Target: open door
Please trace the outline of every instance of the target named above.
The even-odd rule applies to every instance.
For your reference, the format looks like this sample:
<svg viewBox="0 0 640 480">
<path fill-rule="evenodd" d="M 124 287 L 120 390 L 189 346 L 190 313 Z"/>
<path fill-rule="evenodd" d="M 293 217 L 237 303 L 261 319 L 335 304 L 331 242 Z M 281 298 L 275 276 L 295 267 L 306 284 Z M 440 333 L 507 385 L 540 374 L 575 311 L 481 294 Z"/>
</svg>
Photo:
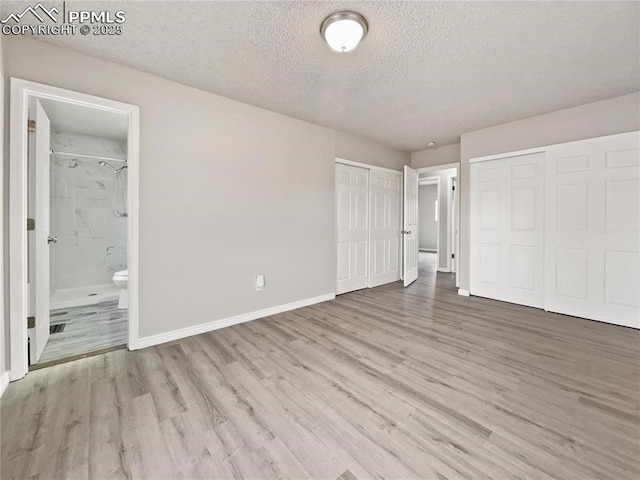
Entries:
<svg viewBox="0 0 640 480">
<path fill-rule="evenodd" d="M 418 254 L 419 250 L 418 237 L 418 179 L 419 175 L 417 171 L 406 166 L 404 167 L 403 214 L 403 279 L 405 288 L 418 278 Z"/>
<path fill-rule="evenodd" d="M 29 196 L 30 204 L 29 213 L 35 221 L 35 229 L 29 242 L 32 247 L 29 252 L 30 274 L 30 293 L 33 297 L 29 301 L 31 315 L 35 316 L 35 326 L 29 329 L 30 349 L 30 364 L 37 364 L 50 336 L 50 316 L 49 312 L 50 302 L 50 254 L 49 250 L 51 242 L 56 240 L 50 237 L 50 121 L 40 102 L 35 101 L 30 120 L 35 120 L 35 131 L 31 133 L 30 145 L 29 174 L 29 188 L 33 189 Z"/>
</svg>

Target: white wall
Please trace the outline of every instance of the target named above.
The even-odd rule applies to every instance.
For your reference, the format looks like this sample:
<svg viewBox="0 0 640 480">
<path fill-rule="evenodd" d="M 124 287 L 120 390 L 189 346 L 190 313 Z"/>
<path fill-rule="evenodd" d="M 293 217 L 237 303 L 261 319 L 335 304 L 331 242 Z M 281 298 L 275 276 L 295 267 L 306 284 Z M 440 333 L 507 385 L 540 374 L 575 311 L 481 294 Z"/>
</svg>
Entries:
<svg viewBox="0 0 640 480">
<path fill-rule="evenodd" d="M 410 155 L 324 128 L 24 37 L 7 39 L 5 74 L 140 106 L 140 337 L 145 337 L 334 292 L 335 285 L 334 156 L 395 168 L 410 161 Z M 255 292 L 255 275 L 266 274 L 266 287 L 260 292 Z"/>
<path fill-rule="evenodd" d="M 52 294 L 59 290 L 97 285 L 111 285 L 114 272 L 127 269 L 127 217 L 114 216 L 112 208 L 117 176 L 109 166 L 100 166 L 97 159 L 58 155 L 53 155 L 51 165 L 51 204 L 50 227 L 51 235 L 58 238 L 58 242 L 51 245 L 51 286 Z M 122 141 L 68 132 L 60 132 L 53 130 L 51 137 L 51 146 L 54 151 L 93 155 L 125 160 L 126 156 L 126 142 Z M 126 200 L 127 168 L 121 171 L 121 186 Z M 116 210 L 124 211 L 126 206 L 122 202 L 121 190 L 118 190 Z M 116 169 L 126 165 L 121 162 L 110 161 Z"/>
<path fill-rule="evenodd" d="M 469 290 L 470 226 L 470 185 L 469 181 L 470 169 L 469 159 L 481 156 L 514 151 L 595 137 L 640 130 L 640 92 L 584 105 L 463 134 L 461 138 L 461 170 L 459 179 L 460 193 L 460 253 L 459 263 L 460 289 Z"/>
<path fill-rule="evenodd" d="M 436 184 L 430 185 L 421 185 L 419 188 L 419 233 L 418 237 L 420 249 L 432 251 L 436 251 L 437 247 L 438 231 L 438 223 L 435 219 L 435 202 L 437 198 L 438 188 Z"/>
<path fill-rule="evenodd" d="M 411 159 L 411 154 L 407 152 L 395 150 L 391 148 L 380 145 L 370 140 L 347 133 L 335 131 L 335 142 L 336 156 L 341 158 L 396 170 L 402 170 L 404 165 L 410 165 Z"/>
<path fill-rule="evenodd" d="M 411 153 L 411 165 L 413 169 L 424 167 L 428 167 L 460 162 L 460 143 L 450 145 L 427 149 Z"/>
</svg>

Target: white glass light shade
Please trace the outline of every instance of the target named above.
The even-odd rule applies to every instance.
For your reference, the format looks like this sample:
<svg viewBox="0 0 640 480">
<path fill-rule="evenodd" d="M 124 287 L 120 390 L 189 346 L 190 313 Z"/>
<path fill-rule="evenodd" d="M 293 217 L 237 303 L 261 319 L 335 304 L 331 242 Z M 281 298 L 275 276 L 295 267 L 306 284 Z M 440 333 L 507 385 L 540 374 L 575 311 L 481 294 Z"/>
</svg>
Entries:
<svg viewBox="0 0 640 480">
<path fill-rule="evenodd" d="M 332 49 L 338 52 L 347 52 L 353 50 L 367 33 L 368 26 L 366 20 L 360 15 L 354 12 L 340 12 L 330 16 L 322 22 L 321 30 L 321 34 Z"/>
</svg>

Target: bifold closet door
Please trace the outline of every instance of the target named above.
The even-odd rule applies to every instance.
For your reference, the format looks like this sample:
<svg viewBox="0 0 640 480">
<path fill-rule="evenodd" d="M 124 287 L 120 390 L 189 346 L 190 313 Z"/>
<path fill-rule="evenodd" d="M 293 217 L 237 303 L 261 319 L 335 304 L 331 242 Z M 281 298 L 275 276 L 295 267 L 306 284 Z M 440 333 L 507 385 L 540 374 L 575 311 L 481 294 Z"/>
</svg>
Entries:
<svg viewBox="0 0 640 480">
<path fill-rule="evenodd" d="M 369 214 L 368 206 L 369 184 L 369 169 L 340 164 L 336 164 L 335 170 L 336 194 L 335 206 L 336 210 L 337 260 L 337 276 L 336 295 L 368 287 L 368 280 Z"/>
<path fill-rule="evenodd" d="M 400 280 L 401 238 L 400 232 L 401 228 L 401 198 L 402 172 L 389 172 L 377 170 L 371 170 L 370 206 L 371 210 L 371 229 L 370 282 L 369 286 L 373 287 Z"/>
<path fill-rule="evenodd" d="M 470 293 L 479 296 L 536 307 L 542 308 L 544 291 L 543 264 L 544 259 L 543 242 L 544 213 L 543 200 L 544 174 L 544 154 L 540 153 L 471 164 L 471 270 Z"/>
<path fill-rule="evenodd" d="M 547 310 L 636 328 L 640 327 L 640 133 L 619 135 L 550 148 L 547 153 L 546 180 L 545 277 L 545 306 Z"/>
</svg>

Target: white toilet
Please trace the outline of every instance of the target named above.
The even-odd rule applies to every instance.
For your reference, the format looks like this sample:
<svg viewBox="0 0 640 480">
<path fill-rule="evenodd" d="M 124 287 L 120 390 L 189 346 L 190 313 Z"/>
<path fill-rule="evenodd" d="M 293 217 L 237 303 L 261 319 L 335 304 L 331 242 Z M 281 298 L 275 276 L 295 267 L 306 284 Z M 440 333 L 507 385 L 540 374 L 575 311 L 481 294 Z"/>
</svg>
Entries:
<svg viewBox="0 0 640 480">
<path fill-rule="evenodd" d="M 121 289 L 119 300 L 118 309 L 128 309 L 128 288 L 127 290 L 128 282 L 128 270 L 116 271 L 113 277 L 113 283 Z"/>
</svg>

